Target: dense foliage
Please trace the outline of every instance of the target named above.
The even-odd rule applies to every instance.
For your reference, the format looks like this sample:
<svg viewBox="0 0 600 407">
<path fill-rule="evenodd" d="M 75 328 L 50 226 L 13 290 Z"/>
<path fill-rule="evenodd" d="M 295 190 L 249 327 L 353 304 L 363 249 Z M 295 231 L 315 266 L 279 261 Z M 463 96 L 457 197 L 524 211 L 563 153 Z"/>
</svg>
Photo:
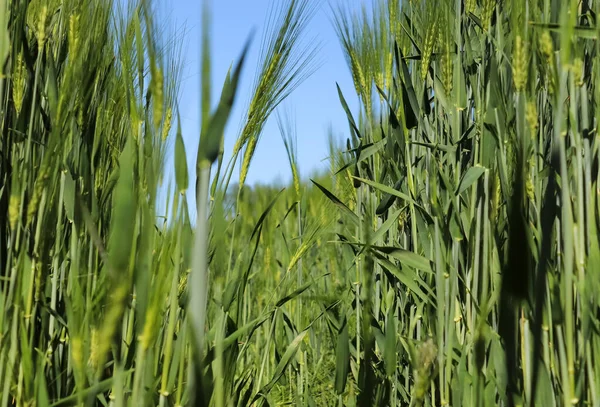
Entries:
<svg viewBox="0 0 600 407">
<path fill-rule="evenodd" d="M 243 125 L 229 161 L 224 160 L 223 135 L 240 82 L 246 51 L 233 63 L 213 111 L 208 11 L 204 10 L 202 65 L 202 124 L 194 180 L 189 179 L 184 142 L 177 120 L 178 55 L 157 29 L 151 4 L 143 1 L 117 13 L 118 5 L 96 0 L 55 2 L 0 0 L 1 121 L 0 160 L 0 405 L 187 405 L 214 406 L 289 405 L 391 406 L 594 405 L 600 404 L 599 319 L 600 268 L 597 125 L 600 111 L 597 1 L 522 0 L 384 0 L 357 12 L 334 8 L 333 19 L 356 89 L 337 89 L 348 119 L 347 140 L 341 145 L 332 139 L 329 155 L 331 172 L 302 180 L 295 145 L 302 140 L 289 117 L 273 114 L 283 100 L 313 71 L 316 52 L 303 33 L 315 9 L 309 0 L 275 1 L 262 41 L 259 65 Z M 289 159 L 293 180 L 287 188 L 244 184 L 267 119 L 277 118 Z M 167 144 L 173 138 L 176 179 L 166 193 L 159 193 Z M 351 112 L 344 98 L 355 91 L 361 109 Z M 194 193 L 198 206 L 188 207 L 188 194 Z"/>
</svg>

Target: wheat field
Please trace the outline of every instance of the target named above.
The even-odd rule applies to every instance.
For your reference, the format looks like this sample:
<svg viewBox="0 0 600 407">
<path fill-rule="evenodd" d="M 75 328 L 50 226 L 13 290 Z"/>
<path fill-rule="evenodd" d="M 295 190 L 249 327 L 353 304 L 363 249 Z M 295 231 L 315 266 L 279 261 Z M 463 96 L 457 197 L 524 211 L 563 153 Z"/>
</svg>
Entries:
<svg viewBox="0 0 600 407">
<path fill-rule="evenodd" d="M 318 68 L 319 49 L 304 39 L 318 4 L 312 0 L 274 0 L 262 34 L 247 38 L 221 89 L 212 89 L 209 0 L 203 2 L 200 135 L 182 135 L 178 106 L 183 56 L 179 37 L 165 30 L 151 0 L 0 0 L 0 406 L 438 406 L 600 406 L 600 225 L 598 136 L 600 55 L 599 0 L 378 0 L 372 9 L 333 5 L 329 11 L 355 88 L 338 88 L 340 109 L 348 116 L 343 140 L 329 136 L 329 171 L 302 178 L 296 146 L 303 141 L 292 116 L 281 113 L 282 102 Z M 287 186 L 247 184 L 246 178 L 268 120 L 276 120 L 287 152 L 292 181 Z M 241 87 L 251 94 L 233 150 L 225 151 L 224 132 Z M 261 47 L 253 84 L 240 80 L 250 45 Z M 184 138 L 199 143 L 196 163 L 187 162 Z M 172 154 L 174 179 L 166 177 L 165 161 Z M 351 111 L 346 99 L 358 96 L 359 108 Z"/>
</svg>

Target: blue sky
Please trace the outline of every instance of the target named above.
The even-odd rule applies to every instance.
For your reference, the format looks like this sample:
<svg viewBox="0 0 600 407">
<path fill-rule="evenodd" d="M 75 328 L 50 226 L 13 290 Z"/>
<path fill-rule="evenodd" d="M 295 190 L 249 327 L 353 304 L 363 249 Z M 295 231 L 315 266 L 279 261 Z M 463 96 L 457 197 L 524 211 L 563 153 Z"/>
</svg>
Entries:
<svg viewBox="0 0 600 407">
<path fill-rule="evenodd" d="M 315 0 L 316 12 L 306 33 L 308 39 L 313 39 L 321 44 L 318 55 L 319 69 L 292 94 L 281 107 L 292 113 L 297 129 L 298 158 L 301 176 L 306 177 L 318 170 L 329 168 L 326 161 L 329 127 L 339 138 L 347 133 L 347 122 L 337 96 L 336 81 L 340 85 L 352 108 L 356 104 L 351 78 L 331 21 L 331 8 L 326 0 Z M 231 151 L 242 124 L 243 114 L 249 99 L 257 69 L 260 41 L 271 2 L 284 0 L 212 0 L 212 28 L 211 32 L 213 88 L 213 102 L 217 100 L 224 78 L 232 62 L 237 60 L 244 44 L 252 30 L 256 32 L 244 70 L 235 106 L 225 134 L 225 156 Z M 166 12 L 178 31 L 185 30 L 183 52 L 185 63 L 180 103 L 182 127 L 190 169 L 194 167 L 199 134 L 200 118 L 199 96 L 200 84 L 200 64 L 201 0 L 173 0 Z M 258 183 L 286 182 L 292 177 L 274 113 L 265 128 L 249 171 L 247 183 L 253 184 Z M 349 0 L 359 7 L 369 0 Z M 236 181 L 238 174 L 236 170 L 232 183 Z M 173 165 L 169 161 L 167 170 Z"/>
</svg>

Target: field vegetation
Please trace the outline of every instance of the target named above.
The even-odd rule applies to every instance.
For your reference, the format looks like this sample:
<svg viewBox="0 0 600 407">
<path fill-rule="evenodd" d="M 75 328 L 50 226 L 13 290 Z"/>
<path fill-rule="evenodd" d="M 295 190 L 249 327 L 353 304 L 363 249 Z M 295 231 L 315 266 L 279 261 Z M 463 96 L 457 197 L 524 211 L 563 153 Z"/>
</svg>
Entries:
<svg viewBox="0 0 600 407">
<path fill-rule="evenodd" d="M 600 257 L 599 148 L 597 130 L 600 114 L 598 0 L 380 0 L 371 8 L 332 8 L 331 14 L 355 89 L 338 89 L 340 105 L 349 120 L 343 141 L 330 137 L 329 172 L 302 179 L 295 145 L 304 141 L 291 116 L 282 113 L 281 104 L 317 67 L 318 50 L 306 40 L 306 27 L 318 6 L 311 0 L 275 0 L 263 33 L 248 38 L 221 89 L 211 89 L 210 8 L 204 3 L 202 41 L 201 135 L 182 135 L 177 103 L 181 73 L 180 37 L 164 29 L 151 1 L 0 0 L 0 385 L 0 406 L 136 405 L 181 406 L 600 406 Z M 247 185 L 246 177 L 267 121 L 276 119 L 288 154 L 292 180 L 288 186 Z M 240 87 L 252 90 L 234 150 L 224 151 L 223 133 Z M 249 46 L 260 46 L 260 62 L 252 85 L 239 81 Z M 185 138 L 199 141 L 196 162 L 187 162 Z M 166 154 L 174 154 L 174 180 L 164 179 Z M 354 92 L 360 108 L 353 112 L 346 101 Z M 197 206 L 187 205 L 191 193 Z"/>
</svg>

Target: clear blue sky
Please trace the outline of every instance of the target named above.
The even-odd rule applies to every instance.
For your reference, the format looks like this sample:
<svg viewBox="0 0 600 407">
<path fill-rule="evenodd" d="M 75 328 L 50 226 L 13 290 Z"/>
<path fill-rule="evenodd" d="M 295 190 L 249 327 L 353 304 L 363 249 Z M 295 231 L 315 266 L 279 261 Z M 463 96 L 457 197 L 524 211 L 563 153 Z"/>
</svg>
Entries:
<svg viewBox="0 0 600 407">
<path fill-rule="evenodd" d="M 294 92 L 282 106 L 293 114 L 297 127 L 298 158 L 301 176 L 306 177 L 318 169 L 328 169 L 328 163 L 322 160 L 327 156 L 328 130 L 331 126 L 337 136 L 347 135 L 347 121 L 338 99 L 335 83 L 339 83 L 352 108 L 356 106 L 356 100 L 350 75 L 331 21 L 331 8 L 326 0 L 314 0 L 317 9 L 306 34 L 320 43 L 320 50 L 318 55 L 319 69 Z M 225 153 L 230 153 L 241 126 L 244 111 L 251 93 L 253 81 L 257 69 L 261 35 L 264 29 L 270 5 L 281 0 L 212 0 L 212 28 L 211 32 L 213 87 L 213 103 L 218 98 L 218 94 L 231 63 L 237 60 L 244 44 L 253 28 L 256 32 L 242 78 L 235 107 L 225 134 Z M 174 0 L 167 5 L 167 15 L 175 23 L 177 32 L 185 29 L 183 52 L 185 60 L 184 79 L 180 101 L 182 125 L 190 169 L 194 167 L 200 127 L 200 64 L 201 0 Z M 286 182 L 292 177 L 274 113 L 266 126 L 249 171 L 247 183 L 257 183 Z M 358 8 L 370 0 L 346 0 Z M 239 173 L 236 169 L 232 182 L 236 182 Z M 167 164 L 169 171 L 173 164 L 170 160 Z"/>
</svg>

